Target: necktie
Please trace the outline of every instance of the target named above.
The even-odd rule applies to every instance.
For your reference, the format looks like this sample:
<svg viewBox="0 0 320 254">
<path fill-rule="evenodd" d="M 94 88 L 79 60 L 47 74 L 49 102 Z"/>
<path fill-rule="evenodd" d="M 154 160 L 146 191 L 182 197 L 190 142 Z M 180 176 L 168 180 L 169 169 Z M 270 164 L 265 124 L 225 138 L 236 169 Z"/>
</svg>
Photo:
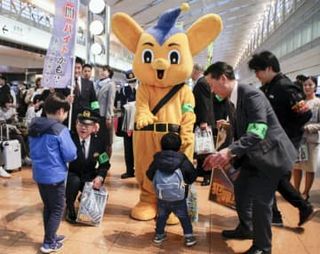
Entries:
<svg viewBox="0 0 320 254">
<path fill-rule="evenodd" d="M 79 81 L 77 77 L 75 80 L 75 85 L 74 92 L 75 96 L 79 97 L 80 95 L 80 90 Z"/>
<path fill-rule="evenodd" d="M 229 115 L 228 114 L 229 118 L 229 123 L 230 121 L 233 137 L 237 138 L 235 137 L 237 137 L 236 132 L 236 112 L 235 105 L 230 101 L 228 101 Z"/>
<path fill-rule="evenodd" d="M 86 157 L 85 144 L 85 140 L 82 140 L 81 143 L 82 152 L 84 157 L 85 159 Z"/>
</svg>

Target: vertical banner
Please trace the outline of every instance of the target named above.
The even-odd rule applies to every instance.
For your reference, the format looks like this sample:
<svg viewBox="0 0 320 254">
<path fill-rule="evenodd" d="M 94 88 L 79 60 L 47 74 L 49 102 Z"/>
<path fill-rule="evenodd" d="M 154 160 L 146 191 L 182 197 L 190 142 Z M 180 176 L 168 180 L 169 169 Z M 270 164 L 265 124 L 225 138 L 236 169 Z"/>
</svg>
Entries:
<svg viewBox="0 0 320 254">
<path fill-rule="evenodd" d="M 64 88 L 72 85 L 71 81 L 74 74 L 74 54 L 76 41 L 77 25 L 77 20 L 79 5 L 79 0 L 55 0 L 55 16 L 52 36 L 50 42 L 45 59 L 42 82 L 42 87 L 57 88 Z"/>
</svg>

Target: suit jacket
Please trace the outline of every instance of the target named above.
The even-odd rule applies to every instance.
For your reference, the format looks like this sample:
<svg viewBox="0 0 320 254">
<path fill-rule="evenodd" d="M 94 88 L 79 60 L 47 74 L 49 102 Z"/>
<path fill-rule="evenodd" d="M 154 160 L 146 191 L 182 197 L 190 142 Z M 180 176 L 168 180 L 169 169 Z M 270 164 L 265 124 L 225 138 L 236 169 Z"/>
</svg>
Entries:
<svg viewBox="0 0 320 254">
<path fill-rule="evenodd" d="M 113 111 L 114 107 L 114 102 L 116 91 L 116 85 L 114 81 L 109 79 L 106 79 L 99 82 L 99 86 L 101 87 L 97 92 L 97 96 L 100 107 L 100 116 L 105 118 L 107 119 L 111 119 L 114 115 Z"/>
<path fill-rule="evenodd" d="M 194 112 L 196 116 L 196 122 L 195 124 L 199 126 L 200 124 L 204 122 L 208 123 L 208 125 L 212 126 L 213 130 L 215 127 L 215 120 L 213 108 L 212 94 L 209 86 L 204 77 L 201 77 L 196 83 L 194 87 L 193 92 L 195 99 L 195 105 Z"/>
<path fill-rule="evenodd" d="M 76 132 L 71 134 L 72 138 L 77 148 L 77 159 L 73 161 L 69 164 L 69 171 L 79 175 L 82 182 L 88 181 L 92 181 L 96 176 L 100 176 L 104 178 L 106 177 L 107 172 L 110 167 L 109 161 L 103 163 L 99 163 L 99 156 L 105 152 L 105 147 L 99 138 L 92 134 L 90 142 L 88 158 L 86 160 L 83 154 L 81 145 L 79 137 Z M 100 164 L 96 169 L 97 162 Z"/>
<path fill-rule="evenodd" d="M 78 114 L 82 112 L 84 108 L 91 108 L 91 103 L 95 101 L 97 101 L 96 92 L 95 94 L 94 86 L 92 81 L 81 78 L 81 86 L 80 95 L 78 96 L 75 95 L 72 110 L 72 124 L 71 126 L 72 130 L 75 130 L 75 125 L 76 119 Z M 60 89 L 59 88 L 54 90 L 61 93 L 66 96 L 70 95 L 70 90 L 71 89 L 67 88 Z M 67 120 L 64 122 L 67 126 L 68 122 Z"/>
<path fill-rule="evenodd" d="M 280 124 L 268 100 L 263 93 L 255 88 L 248 85 L 243 85 L 239 84 L 238 89 L 238 96 L 235 115 L 235 140 L 229 147 L 231 150 L 232 154 L 236 155 L 236 162 L 245 168 L 253 168 L 262 171 L 265 175 L 273 178 L 277 178 L 291 170 L 297 155 L 296 150 Z M 263 138 L 256 134 L 247 131 L 248 127 L 250 123 L 262 123 L 266 124 L 268 128 L 265 137 Z"/>
</svg>

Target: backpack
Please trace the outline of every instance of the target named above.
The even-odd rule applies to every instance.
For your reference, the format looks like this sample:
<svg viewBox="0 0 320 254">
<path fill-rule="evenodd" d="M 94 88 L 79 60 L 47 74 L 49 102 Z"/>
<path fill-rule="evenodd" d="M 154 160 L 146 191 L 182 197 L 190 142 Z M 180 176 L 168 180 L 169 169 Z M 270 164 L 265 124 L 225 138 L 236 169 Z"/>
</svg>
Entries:
<svg viewBox="0 0 320 254">
<path fill-rule="evenodd" d="M 183 179 L 183 176 L 180 168 L 179 168 L 174 171 L 174 173 L 169 173 L 163 172 L 159 170 L 156 171 L 153 181 L 154 188 L 158 199 L 166 201 L 176 201 L 183 200 L 185 197 L 185 185 L 186 185 Z"/>
</svg>

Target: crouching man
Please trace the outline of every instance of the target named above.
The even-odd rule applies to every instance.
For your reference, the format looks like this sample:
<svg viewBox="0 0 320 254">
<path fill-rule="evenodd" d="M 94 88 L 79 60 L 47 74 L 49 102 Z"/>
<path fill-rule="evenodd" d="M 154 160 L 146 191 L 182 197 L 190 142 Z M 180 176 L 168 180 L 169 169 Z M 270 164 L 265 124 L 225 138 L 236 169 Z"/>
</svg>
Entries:
<svg viewBox="0 0 320 254">
<path fill-rule="evenodd" d="M 95 114 L 95 112 L 90 109 L 85 109 L 77 116 L 76 125 L 76 133 L 72 133 L 72 138 L 77 148 L 77 159 L 69 164 L 69 171 L 67 180 L 66 195 L 66 205 L 67 203 L 66 220 L 73 225 L 76 221 L 76 211 L 75 213 L 74 203 L 77 197 L 79 191 L 82 191 L 85 183 L 92 181 L 94 189 L 100 189 L 104 182 L 107 172 L 110 167 L 109 159 L 105 151 L 105 144 L 95 134 L 97 131 L 97 124 L 99 121 L 99 116 Z"/>
</svg>

